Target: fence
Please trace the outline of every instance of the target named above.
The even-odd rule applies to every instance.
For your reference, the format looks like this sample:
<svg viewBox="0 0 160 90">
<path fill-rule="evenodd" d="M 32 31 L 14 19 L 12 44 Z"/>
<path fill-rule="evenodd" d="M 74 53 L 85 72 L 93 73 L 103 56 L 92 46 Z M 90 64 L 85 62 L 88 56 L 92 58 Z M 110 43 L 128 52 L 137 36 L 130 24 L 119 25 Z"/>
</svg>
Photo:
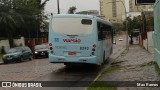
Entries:
<svg viewBox="0 0 160 90">
<path fill-rule="evenodd" d="M 14 45 L 17 46 L 26 46 L 30 47 L 32 51 L 34 50 L 34 46 L 39 44 L 48 43 L 48 38 L 29 38 L 31 39 L 22 37 L 19 39 L 13 39 Z M 2 48 L 3 46 L 4 52 L 7 52 L 10 48 L 9 40 L 5 39 L 7 40 L 0 40 L 0 54 L 2 50 Z"/>
<path fill-rule="evenodd" d="M 25 38 L 25 45 L 31 48 L 32 52 L 34 50 L 34 46 L 37 45 L 41 44 L 48 43 L 48 38 Z"/>
</svg>

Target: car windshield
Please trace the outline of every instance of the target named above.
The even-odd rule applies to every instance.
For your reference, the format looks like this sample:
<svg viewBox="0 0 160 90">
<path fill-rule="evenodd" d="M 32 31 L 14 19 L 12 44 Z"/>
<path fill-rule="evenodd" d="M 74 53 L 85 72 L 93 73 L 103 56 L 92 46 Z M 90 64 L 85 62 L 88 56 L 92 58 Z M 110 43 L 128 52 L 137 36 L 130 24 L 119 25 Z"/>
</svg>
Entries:
<svg viewBox="0 0 160 90">
<path fill-rule="evenodd" d="M 45 44 L 41 45 L 37 45 L 35 46 L 35 50 L 40 49 L 47 49 L 47 45 Z"/>
<path fill-rule="evenodd" d="M 12 48 L 6 53 L 12 53 L 17 52 L 21 52 L 23 50 L 20 48 Z"/>
</svg>

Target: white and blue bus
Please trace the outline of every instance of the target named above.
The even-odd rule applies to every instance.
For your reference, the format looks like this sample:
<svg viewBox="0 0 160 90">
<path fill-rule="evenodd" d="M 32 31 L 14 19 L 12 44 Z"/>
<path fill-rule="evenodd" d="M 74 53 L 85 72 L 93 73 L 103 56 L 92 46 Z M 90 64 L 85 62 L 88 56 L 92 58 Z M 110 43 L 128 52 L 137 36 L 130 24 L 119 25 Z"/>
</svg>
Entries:
<svg viewBox="0 0 160 90">
<path fill-rule="evenodd" d="M 101 65 L 111 54 L 112 53 L 113 33 L 112 24 L 108 21 L 103 20 L 95 16 L 88 15 L 72 14 L 56 14 L 51 16 L 49 28 L 49 62 L 54 63 L 63 63 L 66 65 L 76 63 L 80 63 L 84 64 L 85 63 L 97 65 Z"/>
</svg>

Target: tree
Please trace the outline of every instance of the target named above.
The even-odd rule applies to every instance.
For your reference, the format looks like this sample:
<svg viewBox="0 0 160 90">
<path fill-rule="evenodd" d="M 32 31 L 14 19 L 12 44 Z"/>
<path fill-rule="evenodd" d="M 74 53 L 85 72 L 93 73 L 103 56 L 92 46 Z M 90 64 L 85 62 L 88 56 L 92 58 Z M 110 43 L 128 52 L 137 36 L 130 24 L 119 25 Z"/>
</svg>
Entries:
<svg viewBox="0 0 160 90">
<path fill-rule="evenodd" d="M 44 2 L 43 2 L 40 0 L 0 0 L 0 32 L 4 32 L 4 35 L 1 36 L 6 37 L 10 40 L 9 41 L 12 48 L 13 46 L 13 38 L 16 37 L 21 36 L 21 35 L 25 36 L 25 34 L 29 32 L 29 33 L 32 32 L 32 35 L 29 36 L 35 36 L 35 33 L 40 32 L 41 24 L 42 22 L 43 24 L 43 19 L 47 17 L 44 16 L 44 7 L 47 1 L 50 1 L 48 0 L 44 0 Z"/>
<path fill-rule="evenodd" d="M 69 8 L 68 13 L 69 14 L 74 14 L 77 8 L 75 7 L 77 6 L 73 6 Z"/>
<path fill-rule="evenodd" d="M 12 3 L 6 0 L 5 2 L 1 2 L 0 7 L 0 12 L 1 10 L 0 17 L 0 26 L 2 33 L 3 31 L 4 36 L 6 36 L 9 40 L 10 46 L 13 47 L 13 34 L 15 31 L 17 27 L 19 27 L 20 24 L 23 23 L 23 19 L 20 14 L 16 12 L 13 8 L 11 4 Z"/>
<path fill-rule="evenodd" d="M 121 30 L 126 30 L 124 29 L 123 28 L 123 24 L 119 23 L 113 23 L 113 27 L 117 33 L 120 33 Z"/>
<path fill-rule="evenodd" d="M 24 24 L 21 28 L 23 35 L 27 38 L 36 38 L 40 37 L 40 29 L 42 28 L 41 23 L 45 22 L 44 21 L 44 17 L 45 18 L 47 17 L 45 16 L 43 10 L 44 12 L 44 7 L 46 3 L 49 0 L 45 0 L 43 3 L 41 0 L 16 0 L 17 1 L 16 3 L 16 7 L 17 5 L 16 9 L 23 17 L 25 22 L 25 26 Z M 28 27 L 29 26 L 31 27 Z"/>
<path fill-rule="evenodd" d="M 127 25 L 128 34 L 130 34 L 131 33 L 133 29 L 140 29 L 141 31 L 142 27 L 142 18 L 139 14 L 139 16 L 133 17 L 133 19 L 129 17 L 127 17 Z M 124 24 L 124 27 L 126 22 L 122 23 Z"/>
<path fill-rule="evenodd" d="M 146 23 L 147 29 L 148 31 L 153 30 L 154 26 L 153 28 L 154 24 L 154 20 L 153 16 L 149 15 L 146 17 Z"/>
</svg>

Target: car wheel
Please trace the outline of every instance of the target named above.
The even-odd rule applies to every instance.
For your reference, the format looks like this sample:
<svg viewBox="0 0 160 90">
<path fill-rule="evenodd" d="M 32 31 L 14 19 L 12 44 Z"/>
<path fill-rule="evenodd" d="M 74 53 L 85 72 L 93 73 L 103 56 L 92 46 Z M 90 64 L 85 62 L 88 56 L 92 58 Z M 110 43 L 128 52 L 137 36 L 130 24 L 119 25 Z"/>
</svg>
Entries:
<svg viewBox="0 0 160 90">
<path fill-rule="evenodd" d="M 22 62 L 23 59 L 22 56 L 19 58 L 19 62 Z"/>
<path fill-rule="evenodd" d="M 37 56 L 34 56 L 35 59 L 37 59 Z"/>
<path fill-rule="evenodd" d="M 47 58 L 48 58 L 48 55 L 44 56 Z"/>
<path fill-rule="evenodd" d="M 5 65 L 6 64 L 9 63 L 7 61 L 3 61 Z"/>
<path fill-rule="evenodd" d="M 30 56 L 29 60 L 32 60 L 32 56 Z"/>
<path fill-rule="evenodd" d="M 17 63 L 21 60 L 15 60 L 15 63 Z"/>
</svg>

